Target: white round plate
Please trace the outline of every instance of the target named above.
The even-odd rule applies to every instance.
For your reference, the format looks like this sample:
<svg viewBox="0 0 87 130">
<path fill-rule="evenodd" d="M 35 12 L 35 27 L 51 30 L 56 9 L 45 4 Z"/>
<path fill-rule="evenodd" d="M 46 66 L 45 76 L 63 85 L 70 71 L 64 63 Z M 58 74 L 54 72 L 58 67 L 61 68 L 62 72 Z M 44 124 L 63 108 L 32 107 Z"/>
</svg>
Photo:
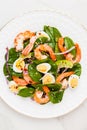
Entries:
<svg viewBox="0 0 87 130">
<path fill-rule="evenodd" d="M 86 84 L 87 76 L 87 62 L 86 64 L 87 58 L 86 52 L 87 37 L 87 33 L 83 28 L 83 27 L 78 24 L 74 22 L 68 17 L 60 13 L 59 13 L 52 11 L 35 11 L 16 18 L 9 22 L 0 32 L 0 95 L 3 100 L 12 108 L 17 111 L 28 116 L 39 118 L 51 118 L 61 116 L 71 111 L 77 107 L 86 99 L 87 95 L 87 88 Z M 78 42 L 81 48 L 82 54 L 81 64 L 82 66 L 82 74 L 80 78 L 79 86 L 75 89 L 73 90 L 69 88 L 65 91 L 63 98 L 63 99 L 59 104 L 55 104 L 49 103 L 45 105 L 40 105 L 28 98 L 23 98 L 12 93 L 10 91 L 7 85 L 6 80 L 3 73 L 3 67 L 5 60 L 4 61 L 4 56 L 6 52 L 6 47 L 10 47 L 9 48 L 13 46 L 13 41 L 15 37 L 17 34 L 26 30 L 37 31 L 42 30 L 44 25 L 48 25 L 53 26 L 59 29 L 63 36 L 68 36 L 72 38 L 75 42 Z"/>
</svg>

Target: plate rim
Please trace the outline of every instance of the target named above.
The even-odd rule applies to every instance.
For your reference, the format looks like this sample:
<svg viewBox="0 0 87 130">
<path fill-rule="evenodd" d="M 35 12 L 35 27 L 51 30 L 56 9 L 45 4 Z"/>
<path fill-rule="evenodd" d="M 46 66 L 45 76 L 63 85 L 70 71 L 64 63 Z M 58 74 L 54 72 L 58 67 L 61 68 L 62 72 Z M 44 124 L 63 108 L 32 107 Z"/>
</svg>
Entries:
<svg viewBox="0 0 87 130">
<path fill-rule="evenodd" d="M 87 33 L 87 28 L 85 27 L 86 26 L 76 20 L 76 17 L 75 20 L 73 16 L 73 18 L 69 15 L 65 13 L 55 10 L 51 10 L 53 9 L 49 10 L 51 9 L 42 10 L 44 9 L 40 10 L 34 10 L 24 13 L 23 13 L 20 15 L 14 17 L 9 20 L 2 26 L 1 26 L 0 30 L 0 34 L 4 27 L 5 27 L 11 22 L 15 20 L 17 18 L 18 18 L 22 17 L 31 13 L 42 12 L 50 12 L 51 14 L 51 12 L 65 16 L 69 19 L 73 21 L 71 22 L 75 22 L 73 23 L 77 24 L 82 27 L 85 32 Z M 14 107 L 12 106 L 3 99 L 3 96 L 0 95 L 0 97 L 5 103 L 6 104 L 13 110 L 17 112 L 18 113 L 19 113 L 28 117 L 40 119 L 46 119 L 60 117 L 65 116 L 75 110 L 83 103 L 84 103 L 84 102 L 87 98 L 85 95 L 82 101 L 81 99 L 81 102 L 75 106 L 73 107 L 75 108 L 71 108 L 68 112 L 64 112 L 63 114 L 54 116 L 50 117 L 52 116 L 45 117 L 37 116 L 39 117 L 28 115 L 30 114 L 26 114 L 26 112 L 21 112 Z"/>
</svg>

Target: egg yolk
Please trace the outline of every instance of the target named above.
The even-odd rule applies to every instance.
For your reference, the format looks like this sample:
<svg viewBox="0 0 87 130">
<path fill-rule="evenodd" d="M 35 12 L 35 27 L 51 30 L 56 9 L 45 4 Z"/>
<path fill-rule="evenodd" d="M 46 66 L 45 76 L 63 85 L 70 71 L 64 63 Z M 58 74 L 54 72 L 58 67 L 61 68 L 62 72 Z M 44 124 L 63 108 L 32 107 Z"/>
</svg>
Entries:
<svg viewBox="0 0 87 130">
<path fill-rule="evenodd" d="M 72 78 L 70 82 L 71 87 L 74 88 L 78 86 L 78 79 L 74 78 Z"/>
<path fill-rule="evenodd" d="M 47 67 L 45 66 L 39 66 L 38 69 L 40 72 L 46 72 L 47 71 Z"/>
<path fill-rule="evenodd" d="M 24 61 L 22 60 L 18 60 L 16 63 L 16 67 L 20 70 L 22 70 L 24 67 Z"/>
<path fill-rule="evenodd" d="M 46 76 L 45 76 L 43 80 L 43 84 L 50 84 L 52 81 L 52 77 L 48 75 Z"/>
</svg>

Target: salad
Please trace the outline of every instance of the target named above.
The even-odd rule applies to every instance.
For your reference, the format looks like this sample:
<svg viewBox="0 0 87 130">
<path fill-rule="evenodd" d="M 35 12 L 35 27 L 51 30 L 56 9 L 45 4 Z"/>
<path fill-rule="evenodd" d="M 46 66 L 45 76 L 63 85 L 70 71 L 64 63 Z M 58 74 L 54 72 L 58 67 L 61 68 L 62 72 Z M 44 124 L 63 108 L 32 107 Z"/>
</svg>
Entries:
<svg viewBox="0 0 87 130">
<path fill-rule="evenodd" d="M 63 37 L 62 35 L 57 28 L 45 25 L 44 26 L 42 31 L 33 32 L 29 31 L 22 32 L 17 35 L 14 40 L 14 44 L 12 48 L 6 48 L 5 61 L 3 68 L 3 71 L 7 81 L 9 89 L 14 93 L 19 96 L 27 98 L 29 97 L 35 101 L 40 104 L 45 104 L 49 102 L 52 102 L 53 104 L 58 103 L 62 101 L 65 90 L 69 87 L 70 88 L 75 88 L 78 86 L 79 80 L 81 73 L 81 66 L 80 62 L 81 58 L 81 50 L 79 46 L 79 44 L 73 42 L 73 40 L 69 37 Z"/>
</svg>

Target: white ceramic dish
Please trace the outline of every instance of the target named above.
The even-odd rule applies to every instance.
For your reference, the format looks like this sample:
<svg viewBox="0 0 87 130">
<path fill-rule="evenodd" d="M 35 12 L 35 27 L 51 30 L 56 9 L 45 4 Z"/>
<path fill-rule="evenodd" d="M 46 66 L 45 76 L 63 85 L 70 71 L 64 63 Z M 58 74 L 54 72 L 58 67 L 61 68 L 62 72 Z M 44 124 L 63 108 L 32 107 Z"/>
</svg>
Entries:
<svg viewBox="0 0 87 130">
<path fill-rule="evenodd" d="M 12 108 L 17 111 L 28 116 L 39 118 L 51 118 L 61 116 L 71 111 L 77 107 L 86 99 L 87 95 L 87 88 L 86 84 L 87 72 L 87 67 L 86 63 L 87 59 L 86 49 L 87 39 L 87 32 L 79 25 L 66 16 L 52 11 L 35 11 L 16 18 L 9 22 L 0 32 L 0 95 L 3 100 Z M 82 51 L 82 58 L 81 62 L 82 68 L 82 74 L 80 78 L 80 82 L 78 87 L 75 89 L 74 90 L 68 89 L 65 91 L 63 99 L 59 104 L 55 104 L 49 103 L 45 105 L 40 105 L 28 98 L 24 98 L 17 96 L 10 92 L 10 91 L 7 85 L 3 72 L 3 65 L 5 61 L 4 60 L 5 49 L 8 45 L 9 48 L 13 46 L 13 41 L 15 37 L 17 34 L 26 30 L 37 31 L 42 29 L 44 25 L 48 25 L 57 27 L 59 29 L 63 36 L 69 36 L 75 41 L 79 43 Z"/>
</svg>

